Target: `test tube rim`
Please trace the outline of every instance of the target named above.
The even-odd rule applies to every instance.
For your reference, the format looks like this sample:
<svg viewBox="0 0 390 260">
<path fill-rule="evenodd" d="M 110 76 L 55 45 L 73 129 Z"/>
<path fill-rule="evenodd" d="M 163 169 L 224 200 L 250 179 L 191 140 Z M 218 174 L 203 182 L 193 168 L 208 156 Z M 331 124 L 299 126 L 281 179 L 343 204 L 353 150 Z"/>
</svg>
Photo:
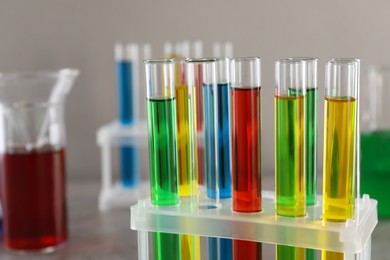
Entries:
<svg viewBox="0 0 390 260">
<path fill-rule="evenodd" d="M 261 61 L 261 57 L 257 56 L 249 56 L 247 57 L 241 57 L 227 58 L 229 59 L 233 62 L 251 61 Z"/>
<path fill-rule="evenodd" d="M 349 65 L 358 64 L 360 63 L 360 59 L 358 58 L 334 58 L 330 60 L 329 59 L 328 64 L 333 65 Z"/>
<path fill-rule="evenodd" d="M 217 62 L 218 59 L 216 58 L 187 58 L 186 61 L 188 63 L 206 63 Z"/>
<path fill-rule="evenodd" d="M 174 63 L 175 61 L 175 59 L 145 59 L 147 60 L 143 60 L 144 64 L 159 64 L 170 63 Z"/>
<path fill-rule="evenodd" d="M 279 59 L 275 61 L 276 66 L 278 64 L 298 64 L 302 62 L 303 61 L 298 59 L 292 58 L 282 58 L 284 59 Z"/>
<path fill-rule="evenodd" d="M 183 57 L 180 57 L 176 58 L 172 58 L 173 62 L 176 63 L 186 63 L 188 59 L 188 58 Z"/>
<path fill-rule="evenodd" d="M 317 57 L 290 57 L 287 59 L 294 60 L 295 60 L 307 63 L 310 62 L 318 62 L 319 60 L 319 58 Z"/>
</svg>

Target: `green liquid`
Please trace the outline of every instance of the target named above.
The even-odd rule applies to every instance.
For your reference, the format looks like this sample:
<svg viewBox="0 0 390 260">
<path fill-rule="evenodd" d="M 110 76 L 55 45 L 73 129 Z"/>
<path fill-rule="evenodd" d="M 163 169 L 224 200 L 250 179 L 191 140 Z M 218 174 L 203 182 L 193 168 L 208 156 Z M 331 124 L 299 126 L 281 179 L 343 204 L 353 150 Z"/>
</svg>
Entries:
<svg viewBox="0 0 390 260">
<path fill-rule="evenodd" d="M 178 189 L 176 159 L 176 124 L 175 99 L 147 99 L 148 117 L 148 131 L 149 153 L 150 181 L 150 191 L 152 204 L 158 206 L 175 205 L 179 203 Z M 180 235 L 164 233 L 153 233 L 153 253 L 154 259 L 159 260 L 167 259 L 180 260 Z"/>
<path fill-rule="evenodd" d="M 361 134 L 361 188 L 361 194 L 368 194 L 374 199 L 378 200 L 378 215 L 381 217 L 390 217 L 390 199 L 389 201 L 390 193 L 389 189 L 390 183 L 390 130 L 385 130 L 381 131 L 377 131 Z"/>
<path fill-rule="evenodd" d="M 165 259 L 174 260 L 179 260 L 181 259 L 180 254 L 181 254 L 180 247 L 180 239 L 179 235 L 175 234 L 161 233 L 153 233 L 153 259 L 158 260 L 167 260 Z"/>
<path fill-rule="evenodd" d="M 294 96 L 286 97 L 275 96 L 275 136 L 276 140 L 275 155 L 276 183 L 276 214 L 280 216 L 295 217 L 304 216 L 306 209 L 305 162 L 305 141 L 306 137 L 305 132 L 305 96 Z M 276 245 L 277 260 L 296 260 L 304 259 L 305 255 L 305 249 L 281 245 Z"/>
<path fill-rule="evenodd" d="M 150 191 L 152 204 L 160 206 L 178 204 L 179 201 L 178 190 L 176 155 L 176 126 L 175 99 L 147 99 L 148 117 L 148 125 L 149 157 L 150 179 Z"/>
<path fill-rule="evenodd" d="M 317 133 L 318 97 L 318 89 L 308 89 L 306 93 L 306 194 L 307 192 L 306 203 L 308 205 L 316 205 L 317 185 Z"/>
<path fill-rule="evenodd" d="M 317 187 L 317 142 L 318 102 L 318 88 L 308 89 L 306 92 L 306 205 L 310 206 L 316 204 Z M 310 249 L 306 249 L 306 260 L 316 259 L 316 250 Z"/>
<path fill-rule="evenodd" d="M 306 211 L 305 160 L 305 117 L 304 110 L 305 100 L 304 96 L 292 97 L 277 97 L 275 99 L 275 135 L 276 141 L 275 158 L 276 180 L 276 215 L 292 217 L 304 216 Z"/>
<path fill-rule="evenodd" d="M 305 249 L 303 248 L 292 247 L 292 246 L 277 245 L 276 248 L 277 255 L 276 259 L 279 260 L 305 260 Z"/>
</svg>

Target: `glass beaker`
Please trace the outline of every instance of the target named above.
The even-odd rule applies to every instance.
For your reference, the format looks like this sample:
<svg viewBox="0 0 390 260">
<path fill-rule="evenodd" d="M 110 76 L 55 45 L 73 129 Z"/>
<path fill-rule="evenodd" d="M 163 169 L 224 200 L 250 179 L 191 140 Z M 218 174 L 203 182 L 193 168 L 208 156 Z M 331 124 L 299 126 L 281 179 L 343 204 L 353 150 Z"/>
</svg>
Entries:
<svg viewBox="0 0 390 260">
<path fill-rule="evenodd" d="M 390 95 L 390 65 L 383 65 L 381 66 L 370 66 L 364 75 L 367 76 L 361 89 L 361 99 L 362 115 L 361 119 L 362 125 L 361 140 L 361 182 L 360 180 L 362 194 L 368 194 L 378 201 L 378 213 L 379 217 L 390 217 L 390 202 L 388 198 L 390 194 L 388 187 L 390 183 L 390 112 L 389 114 L 390 105 L 389 101 Z"/>
<path fill-rule="evenodd" d="M 3 210 L 3 244 L 5 249 L 20 252 L 50 252 L 62 246 L 67 238 L 67 223 L 65 193 L 65 135 L 64 112 L 64 101 L 78 74 L 78 70 L 64 69 L 59 71 L 5 74 L 0 74 L 0 179 L 1 199 Z"/>
</svg>

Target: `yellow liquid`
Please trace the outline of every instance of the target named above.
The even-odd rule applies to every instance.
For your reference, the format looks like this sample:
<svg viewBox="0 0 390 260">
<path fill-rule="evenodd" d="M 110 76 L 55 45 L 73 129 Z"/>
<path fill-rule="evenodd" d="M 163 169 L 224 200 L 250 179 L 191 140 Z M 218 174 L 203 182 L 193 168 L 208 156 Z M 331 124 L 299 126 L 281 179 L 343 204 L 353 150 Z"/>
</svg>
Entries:
<svg viewBox="0 0 390 260">
<path fill-rule="evenodd" d="M 328 251 L 322 251 L 322 260 L 342 260 L 344 259 L 344 255 L 343 253 Z"/>
<path fill-rule="evenodd" d="M 191 196 L 191 191 L 190 187 L 191 183 L 191 145 L 190 132 L 189 109 L 189 103 L 188 86 L 176 86 L 175 90 L 176 92 L 176 117 L 177 122 L 176 126 L 177 132 L 177 138 L 178 154 L 177 158 L 178 162 L 179 189 L 179 196 Z"/>
<path fill-rule="evenodd" d="M 356 137 L 356 100 L 352 98 L 325 98 L 325 105 L 324 153 L 324 170 L 323 174 L 324 178 L 323 199 L 323 219 L 327 221 L 343 221 L 353 217 L 354 209 L 354 187 L 356 159 L 355 143 Z"/>
<path fill-rule="evenodd" d="M 180 234 L 181 248 L 181 259 L 184 260 L 199 260 L 201 259 L 200 250 L 200 238 L 199 236 L 181 235 Z"/>
</svg>

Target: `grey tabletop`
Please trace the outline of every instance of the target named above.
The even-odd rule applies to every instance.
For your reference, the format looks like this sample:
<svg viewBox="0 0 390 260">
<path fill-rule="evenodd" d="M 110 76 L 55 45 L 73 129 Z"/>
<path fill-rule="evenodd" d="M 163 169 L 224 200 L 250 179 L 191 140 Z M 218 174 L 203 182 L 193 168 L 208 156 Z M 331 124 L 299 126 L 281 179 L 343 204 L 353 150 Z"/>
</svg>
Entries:
<svg viewBox="0 0 390 260">
<path fill-rule="evenodd" d="M 137 233 L 129 229 L 129 210 L 119 210 L 100 213 L 97 207 L 98 195 L 100 188 L 100 180 L 73 180 L 68 183 L 68 204 L 69 226 L 70 235 L 66 247 L 53 253 L 44 255 L 17 255 L 0 250 L 0 259 L 5 260 L 36 259 L 124 259 L 137 259 Z M 380 220 L 372 236 L 372 259 L 379 260 L 389 259 L 390 251 L 390 219 L 386 220 Z M 275 250 L 273 245 L 263 245 L 263 259 L 274 259 L 274 254 Z"/>
</svg>

